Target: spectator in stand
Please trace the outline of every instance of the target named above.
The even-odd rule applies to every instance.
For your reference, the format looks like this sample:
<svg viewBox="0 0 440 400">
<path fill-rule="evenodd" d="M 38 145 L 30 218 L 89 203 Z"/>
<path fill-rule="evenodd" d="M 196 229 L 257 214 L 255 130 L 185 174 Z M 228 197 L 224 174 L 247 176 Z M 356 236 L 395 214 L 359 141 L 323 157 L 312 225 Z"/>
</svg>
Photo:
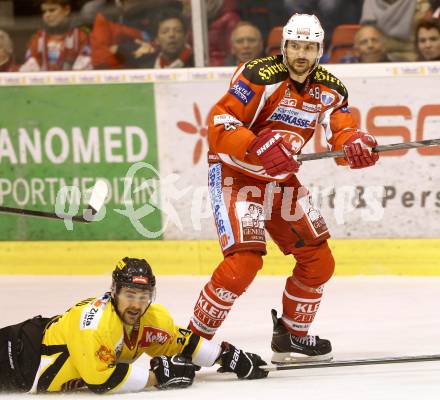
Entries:
<svg viewBox="0 0 440 400">
<path fill-rule="evenodd" d="M 225 61 L 225 65 L 237 65 L 259 57 L 263 57 L 263 40 L 262 35 L 258 27 L 251 23 L 246 21 L 240 21 L 231 34 L 231 53 Z"/>
<path fill-rule="evenodd" d="M 14 53 L 13 44 L 11 39 L 8 33 L 0 29 L 0 72 L 15 72 L 18 70 L 18 66 L 15 64 L 14 57 Z"/>
<path fill-rule="evenodd" d="M 415 47 L 415 27 L 419 21 L 427 16 L 431 10 L 429 0 L 365 0 L 363 7 L 361 19 L 361 23 L 373 23 L 383 32 L 385 39 L 385 44 L 389 58 L 393 61 L 415 61 L 417 58 Z"/>
<path fill-rule="evenodd" d="M 91 69 L 90 49 L 87 32 L 83 28 L 73 26 L 71 15 L 71 4 L 70 0 L 40 0 L 40 5 L 42 14 L 43 28 L 35 33 L 32 37 L 29 43 L 26 55 L 26 60 L 19 70 L 23 72 L 69 70 L 84 70 Z"/>
<path fill-rule="evenodd" d="M 145 57 L 142 57 L 139 61 L 139 67 L 150 68 L 171 68 L 194 67 L 193 53 L 191 48 L 187 43 L 187 28 L 186 23 L 182 14 L 174 10 L 165 10 L 159 15 L 155 32 L 155 41 L 159 47 L 159 53 Z"/>
<path fill-rule="evenodd" d="M 97 14 L 91 35 L 92 57 L 93 65 L 95 69 L 106 69 L 133 68 L 141 63 L 140 59 L 153 54 L 157 51 L 152 40 L 153 36 L 154 24 L 158 15 L 162 9 L 171 9 L 181 10 L 183 4 L 178 0 L 118 0 L 116 12 L 113 10 Z"/>
<path fill-rule="evenodd" d="M 326 52 L 329 48 L 333 32 L 336 27 L 341 24 L 358 24 L 361 16 L 362 6 L 364 0 L 352 0 L 348 1 L 340 0 L 284 0 L 284 4 L 287 10 L 287 15 L 291 15 L 294 13 L 300 13 L 315 14 L 322 23 L 323 28 L 326 33 L 324 40 L 325 50 Z"/>
<path fill-rule="evenodd" d="M 355 35 L 354 42 L 354 49 L 356 56 L 356 58 L 349 60 L 342 59 L 342 62 L 376 63 L 383 62 L 388 62 L 392 61 L 388 57 L 385 45 L 384 35 L 376 26 L 369 24 L 363 24 Z"/>
<path fill-rule="evenodd" d="M 416 30 L 416 40 L 417 50 L 419 57 L 418 59 L 421 61 L 440 61 L 440 24 L 439 20 L 435 19 L 431 19 L 429 20 L 423 20 L 417 25 Z"/>
<path fill-rule="evenodd" d="M 79 14 L 82 22 L 87 26 L 91 28 L 93 27 L 93 23 L 96 17 L 99 12 L 104 12 L 104 10 L 114 7 L 114 0 L 90 0 L 82 5 Z"/>
</svg>

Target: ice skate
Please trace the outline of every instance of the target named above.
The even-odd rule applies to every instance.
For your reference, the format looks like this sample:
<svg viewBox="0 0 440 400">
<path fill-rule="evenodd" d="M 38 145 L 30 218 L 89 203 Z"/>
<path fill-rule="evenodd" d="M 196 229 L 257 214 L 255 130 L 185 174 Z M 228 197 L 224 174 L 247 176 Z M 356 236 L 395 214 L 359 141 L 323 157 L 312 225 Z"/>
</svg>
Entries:
<svg viewBox="0 0 440 400">
<path fill-rule="evenodd" d="M 271 311 L 274 326 L 271 347 L 273 351 L 272 363 L 276 364 L 302 362 L 319 361 L 332 359 L 332 349 L 330 341 L 325 339 L 321 339 L 317 336 L 310 335 L 304 336 L 296 336 L 290 333 L 278 317 L 275 309 Z"/>
</svg>

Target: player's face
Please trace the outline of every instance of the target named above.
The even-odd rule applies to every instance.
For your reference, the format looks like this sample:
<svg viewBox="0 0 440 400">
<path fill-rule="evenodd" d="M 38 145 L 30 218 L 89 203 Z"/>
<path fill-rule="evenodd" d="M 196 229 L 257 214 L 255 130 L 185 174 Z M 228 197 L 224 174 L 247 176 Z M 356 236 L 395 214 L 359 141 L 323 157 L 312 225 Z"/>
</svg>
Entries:
<svg viewBox="0 0 440 400">
<path fill-rule="evenodd" d="M 185 31 L 181 21 L 178 19 L 173 18 L 163 21 L 160 25 L 158 31 L 158 35 L 157 39 L 164 54 L 173 57 L 177 57 L 183 49 L 185 44 Z"/>
<path fill-rule="evenodd" d="M 319 50 L 319 44 L 314 42 L 290 40 L 286 44 L 286 53 L 287 63 L 291 71 L 295 74 L 301 76 L 309 72 L 313 68 L 317 58 Z"/>
<path fill-rule="evenodd" d="M 126 287 L 122 287 L 117 296 L 117 305 L 119 314 L 125 324 L 130 325 L 134 325 L 140 318 L 144 313 L 152 300 L 152 293 L 149 291 L 133 288 Z"/>
<path fill-rule="evenodd" d="M 244 25 L 245 26 L 238 27 L 232 35 L 231 42 L 231 52 L 236 58 L 239 63 L 242 63 L 258 57 L 262 52 L 263 48 L 263 44 L 261 35 L 259 31 L 252 26 Z"/>
<path fill-rule="evenodd" d="M 66 17 L 70 14 L 70 6 L 62 6 L 58 4 L 44 3 L 41 6 L 42 16 L 44 23 L 50 27 L 55 27 L 61 24 Z"/>
<path fill-rule="evenodd" d="M 424 28 L 420 28 L 418 33 L 417 44 L 420 52 L 423 58 L 428 61 L 440 59 L 440 33 L 437 29 L 433 28 L 429 29 Z"/>
</svg>

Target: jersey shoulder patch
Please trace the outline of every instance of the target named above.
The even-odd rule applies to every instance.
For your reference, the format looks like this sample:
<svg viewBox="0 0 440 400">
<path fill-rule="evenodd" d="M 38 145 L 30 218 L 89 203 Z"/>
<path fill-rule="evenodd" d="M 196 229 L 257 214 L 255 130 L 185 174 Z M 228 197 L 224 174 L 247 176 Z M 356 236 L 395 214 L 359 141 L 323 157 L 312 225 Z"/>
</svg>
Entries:
<svg viewBox="0 0 440 400">
<path fill-rule="evenodd" d="M 313 77 L 313 81 L 334 90 L 344 97 L 347 97 L 348 93 L 346 88 L 342 82 L 336 77 L 323 67 L 319 65 L 315 72 Z"/>
<path fill-rule="evenodd" d="M 283 62 L 282 55 L 275 56 L 272 56 L 254 59 L 245 64 L 242 74 L 246 78 L 252 83 L 262 85 L 266 85 L 275 84 L 283 81 L 288 78 L 289 74 L 287 69 Z"/>
<path fill-rule="evenodd" d="M 111 298 L 110 293 L 105 293 L 103 296 L 93 299 L 83 308 L 80 318 L 80 330 L 92 329 L 97 330 L 99 322 L 103 315 L 105 309 L 107 305 Z"/>
</svg>

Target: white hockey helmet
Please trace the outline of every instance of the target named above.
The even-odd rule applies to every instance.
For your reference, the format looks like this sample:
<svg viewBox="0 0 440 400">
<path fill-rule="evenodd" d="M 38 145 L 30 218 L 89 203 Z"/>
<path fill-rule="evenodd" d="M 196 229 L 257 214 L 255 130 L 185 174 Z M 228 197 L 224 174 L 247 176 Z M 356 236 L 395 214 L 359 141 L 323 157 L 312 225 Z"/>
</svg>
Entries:
<svg viewBox="0 0 440 400">
<path fill-rule="evenodd" d="M 281 50 L 284 62 L 286 65 L 286 55 L 285 51 L 286 43 L 289 40 L 305 41 L 318 43 L 319 47 L 317 59 L 315 65 L 318 65 L 320 59 L 323 54 L 324 44 L 323 46 L 324 36 L 324 31 L 318 19 L 315 15 L 305 14 L 301 14 L 295 13 L 283 28 L 283 31 L 281 45 Z"/>
</svg>

